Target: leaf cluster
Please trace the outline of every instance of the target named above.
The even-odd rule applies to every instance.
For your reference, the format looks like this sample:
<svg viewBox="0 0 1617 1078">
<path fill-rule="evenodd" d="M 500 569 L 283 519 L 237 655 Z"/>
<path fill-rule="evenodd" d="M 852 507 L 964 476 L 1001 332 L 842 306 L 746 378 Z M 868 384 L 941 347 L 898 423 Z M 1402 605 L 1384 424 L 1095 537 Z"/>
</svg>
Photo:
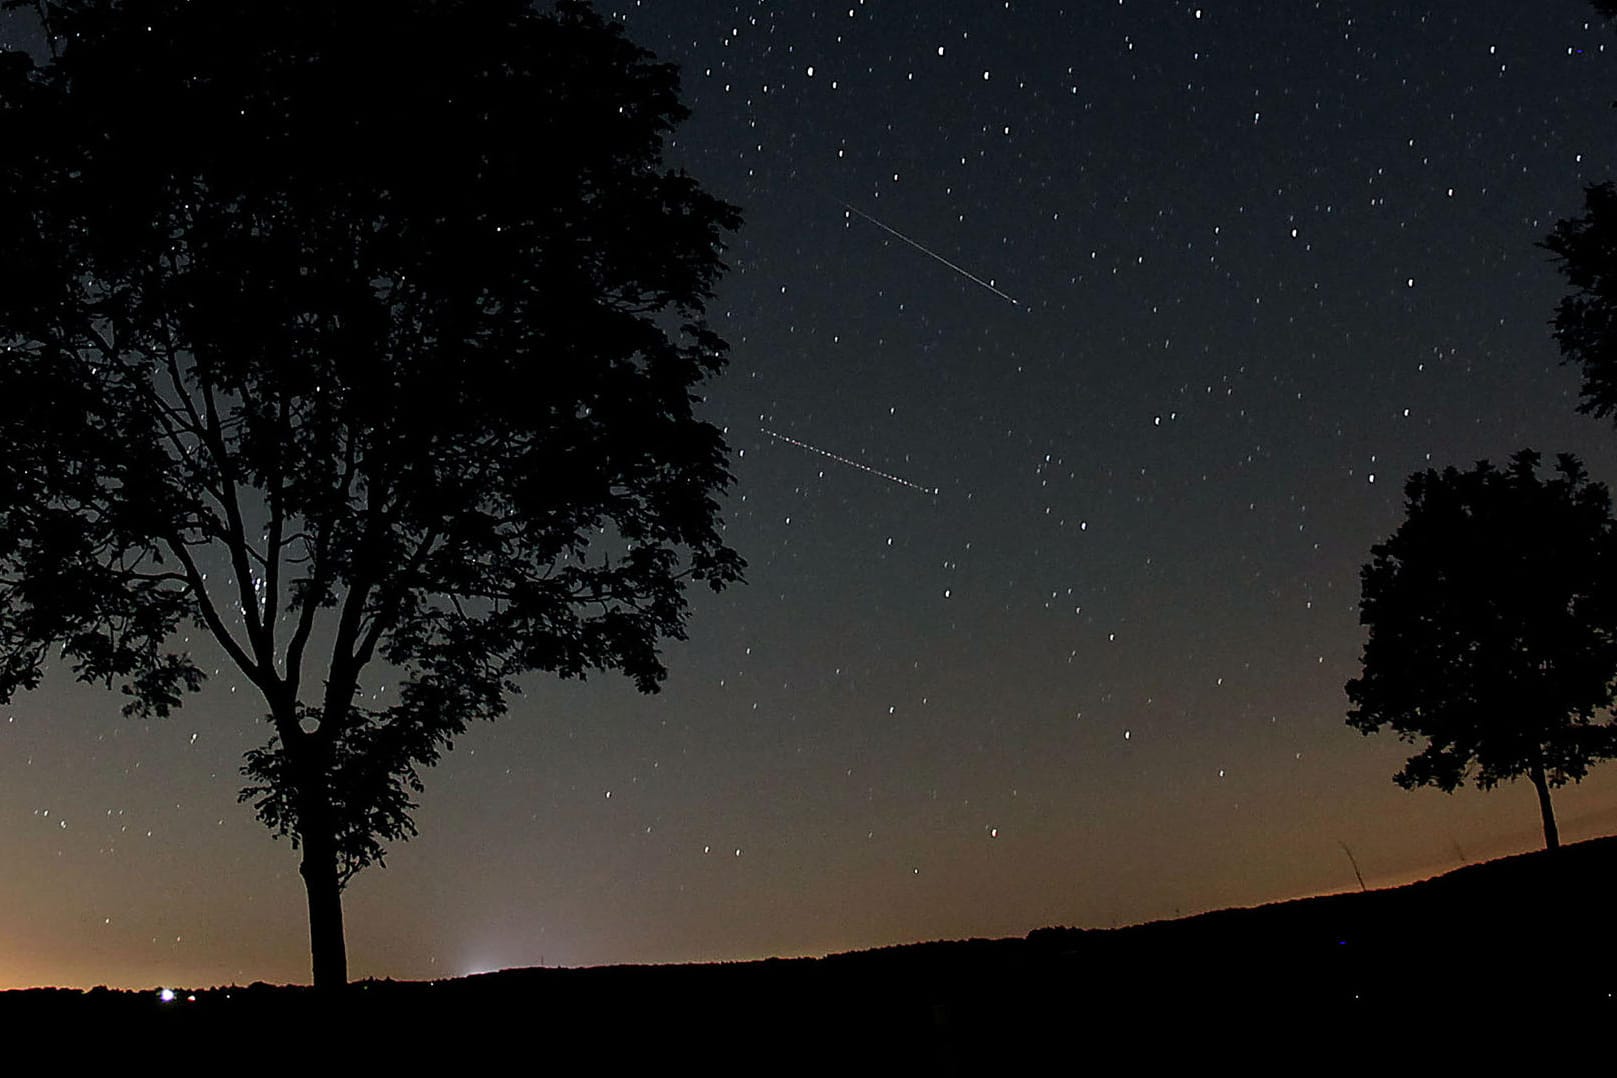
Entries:
<svg viewBox="0 0 1617 1078">
<path fill-rule="evenodd" d="M 317 793 L 323 797 L 322 811 L 333 822 L 339 886 L 343 886 L 366 865 L 384 863 L 385 842 L 406 840 L 417 833 L 411 814 L 418 805 L 412 797 L 424 790 L 419 771 L 436 763 L 442 750 L 452 747 L 446 735 L 462 732 L 465 723 L 453 719 L 445 726 L 433 721 L 421 722 L 406 709 L 375 710 L 353 707 L 344 721 L 344 736 L 338 740 Z M 266 745 L 247 752 L 242 772 L 250 782 L 239 794 L 238 801 L 251 802 L 257 816 L 278 836 L 289 836 L 295 849 L 300 843 L 301 797 L 310 796 L 296 770 L 296 762 L 274 734 Z M 315 709 L 299 708 L 299 726 L 319 722 Z"/>
</svg>

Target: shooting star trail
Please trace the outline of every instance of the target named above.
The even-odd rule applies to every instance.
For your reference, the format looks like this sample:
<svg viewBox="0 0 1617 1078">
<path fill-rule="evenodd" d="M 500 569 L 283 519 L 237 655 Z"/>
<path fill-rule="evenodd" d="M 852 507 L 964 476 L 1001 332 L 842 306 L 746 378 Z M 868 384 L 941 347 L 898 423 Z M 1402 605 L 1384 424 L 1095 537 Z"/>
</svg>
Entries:
<svg viewBox="0 0 1617 1078">
<path fill-rule="evenodd" d="M 844 201 L 838 200 L 845 209 L 882 229 L 914 248 L 946 266 L 960 275 L 994 293 L 1015 306 L 1026 309 L 1018 300 L 955 263 L 947 259 L 895 229 Z"/>
<path fill-rule="evenodd" d="M 844 465 L 863 471 L 896 484 L 934 496 L 941 493 L 941 488 L 928 488 L 892 474 L 881 471 L 864 464 L 825 450 L 794 438 L 760 427 L 760 432 L 774 439 L 825 457 Z"/>
</svg>

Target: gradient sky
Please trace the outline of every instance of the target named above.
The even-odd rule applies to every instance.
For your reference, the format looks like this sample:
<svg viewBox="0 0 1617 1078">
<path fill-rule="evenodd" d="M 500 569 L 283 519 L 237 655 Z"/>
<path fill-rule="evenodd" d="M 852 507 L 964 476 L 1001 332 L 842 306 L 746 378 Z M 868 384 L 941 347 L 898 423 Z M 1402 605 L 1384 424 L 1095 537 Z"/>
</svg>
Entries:
<svg viewBox="0 0 1617 1078">
<path fill-rule="evenodd" d="M 1019 934 L 1046 924 L 1101 926 L 1357 887 L 1344 843 L 1373 887 L 1542 844 L 1532 788 L 1403 792 L 1390 777 L 1412 748 L 1348 729 L 1343 683 L 1359 671 L 1358 568 L 1402 519 L 1402 480 L 1417 468 L 1503 459 L 1522 446 L 1582 454 L 1597 479 L 1617 480 L 1617 430 L 1575 413 L 1579 372 L 1562 366 L 1546 324 L 1564 287 L 1537 239 L 1581 205 L 1582 185 L 1617 174 L 1617 39 L 1582 0 L 1392 3 L 1386 0 L 734 3 L 646 0 L 620 12 L 633 39 L 681 67 L 691 110 L 670 157 L 746 212 L 712 316 L 734 352 L 708 403 L 736 453 L 727 535 L 749 561 L 748 585 L 694 599 L 689 642 L 668 647 L 665 691 L 646 698 L 616 675 L 573 684 L 533 677 L 502 723 L 472 730 L 428 777 L 415 839 L 354 881 L 346 899 L 352 976 L 432 977 L 514 965 L 681 961 L 809 954 L 926 939 Z M 171 720 L 121 720 L 120 697 L 57 675 L 0 711 L 0 986 L 307 981 L 307 925 L 295 855 L 236 804 L 241 753 L 267 736 L 246 685 L 225 670 Z M 1617 831 L 1617 763 L 1556 796 L 1565 840 Z M 0 17 L 0 44 L 39 47 L 29 14 Z"/>
</svg>

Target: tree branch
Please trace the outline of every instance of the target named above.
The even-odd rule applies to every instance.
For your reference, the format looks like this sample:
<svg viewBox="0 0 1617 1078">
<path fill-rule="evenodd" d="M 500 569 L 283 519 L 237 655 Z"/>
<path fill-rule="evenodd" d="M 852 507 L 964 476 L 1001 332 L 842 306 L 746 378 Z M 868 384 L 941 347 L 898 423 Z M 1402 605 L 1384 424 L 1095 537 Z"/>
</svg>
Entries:
<svg viewBox="0 0 1617 1078">
<path fill-rule="evenodd" d="M 290 439 L 289 409 L 286 394 L 280 394 L 275 464 L 270 480 L 269 501 L 270 518 L 268 528 L 266 557 L 265 616 L 265 648 L 272 660 L 275 652 L 275 629 L 279 614 L 280 576 L 281 554 L 284 544 L 285 513 L 283 463 L 282 450 Z"/>
<path fill-rule="evenodd" d="M 263 672 L 252 660 L 225 626 L 206 589 L 205 582 L 186 544 L 176 535 L 165 536 L 165 541 L 185 569 L 185 577 L 194 595 L 205 624 L 227 653 L 249 679 L 268 694 L 270 687 L 263 676 Z"/>
<path fill-rule="evenodd" d="M 284 666 L 287 685 L 291 696 L 296 699 L 300 688 L 303 657 L 319 607 L 332 581 L 329 564 L 329 548 L 331 523 L 329 519 L 317 519 L 310 522 L 316 533 L 313 540 L 306 539 L 306 546 L 314 563 L 314 572 L 304 596 L 297 625 L 288 644 Z M 332 495 L 334 505 L 346 505 L 358 472 L 358 461 L 351 435 L 345 442 L 343 472 Z"/>
<path fill-rule="evenodd" d="M 421 542 L 411 556 L 404 570 L 393 577 L 395 585 L 379 604 L 380 609 L 370 618 L 359 646 L 357 668 L 363 668 L 371 659 L 382 634 L 392 627 L 397 617 L 398 608 L 409 591 L 410 583 L 433 550 L 440 536 L 437 526 L 429 529 Z"/>
<path fill-rule="evenodd" d="M 211 384 L 207 378 L 199 375 L 205 408 L 207 441 L 220 477 L 228 531 L 224 538 L 236 580 L 238 599 L 242 610 L 249 643 L 260 666 L 273 676 L 273 655 L 268 649 L 258 599 L 252 584 L 252 570 L 248 558 L 249 544 L 247 540 L 238 498 L 235 478 Z"/>
</svg>

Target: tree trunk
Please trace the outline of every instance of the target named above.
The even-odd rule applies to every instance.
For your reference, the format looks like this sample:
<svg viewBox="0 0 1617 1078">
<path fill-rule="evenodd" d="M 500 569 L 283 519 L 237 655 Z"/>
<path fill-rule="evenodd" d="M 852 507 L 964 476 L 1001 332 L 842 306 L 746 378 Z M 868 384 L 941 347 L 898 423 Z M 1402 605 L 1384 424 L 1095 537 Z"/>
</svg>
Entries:
<svg viewBox="0 0 1617 1078">
<path fill-rule="evenodd" d="M 303 857 L 300 869 L 305 884 L 308 902 L 313 982 L 315 989 L 332 990 L 344 988 L 348 982 L 346 949 L 335 843 L 325 811 L 304 812 L 300 824 Z"/>
<path fill-rule="evenodd" d="M 1531 779 L 1537 792 L 1547 850 L 1552 851 L 1559 849 L 1560 843 L 1544 769 L 1541 763 L 1535 763 L 1532 767 L 1530 774 Z"/>
</svg>

